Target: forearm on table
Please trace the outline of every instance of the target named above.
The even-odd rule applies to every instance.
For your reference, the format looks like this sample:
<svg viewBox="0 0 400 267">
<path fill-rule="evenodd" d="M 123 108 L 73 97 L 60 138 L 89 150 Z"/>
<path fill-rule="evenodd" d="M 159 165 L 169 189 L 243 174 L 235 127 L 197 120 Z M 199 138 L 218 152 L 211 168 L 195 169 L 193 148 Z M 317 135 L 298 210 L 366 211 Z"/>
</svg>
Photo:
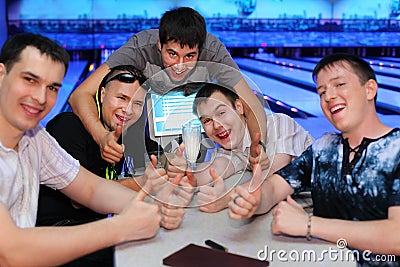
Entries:
<svg viewBox="0 0 400 267">
<path fill-rule="evenodd" d="M 261 200 L 259 205 L 255 213 L 256 214 L 262 214 L 266 213 L 272 209 L 277 203 L 285 199 L 289 195 L 293 194 L 293 190 L 290 186 L 281 176 L 275 174 L 265 179 L 261 186 L 262 186 L 261 191 L 262 192 L 261 196 Z"/>
<path fill-rule="evenodd" d="M 88 207 L 100 213 L 107 214 L 109 213 L 116 214 L 120 213 L 130 200 L 131 201 L 137 194 L 137 192 L 123 185 L 110 180 L 102 179 L 102 180 L 93 192 L 92 198 L 88 204 Z"/>
<path fill-rule="evenodd" d="M 277 171 L 289 163 L 292 157 L 290 155 L 282 153 L 277 153 L 275 157 L 270 168 L 262 171 L 262 179 L 261 177 L 262 185 L 262 198 L 259 206 L 257 210 L 256 209 L 256 214 L 262 214 L 267 212 L 275 205 L 280 201 L 286 198 L 286 196 L 291 194 L 292 190 L 285 180 L 281 177 L 275 174 L 275 182 L 273 181 L 267 182 L 268 179 Z M 254 178 L 250 180 L 245 182 L 240 186 L 250 187 L 251 182 Z M 274 186 L 283 189 L 275 192 Z M 251 185 L 254 186 L 260 186 L 258 185 Z"/>
<path fill-rule="evenodd" d="M 400 225 L 399 221 L 394 219 L 390 219 L 370 221 L 353 221 L 347 220 L 329 219 L 313 216 L 311 226 L 311 235 L 335 243 L 340 239 L 345 239 L 348 247 L 349 247 L 363 251 L 368 250 L 373 253 L 384 254 L 391 254 L 400 255 L 400 236 L 398 232 Z"/>
<path fill-rule="evenodd" d="M 44 227 L 26 228 L 22 229 L 15 226 L 10 217 L 6 213 L 3 206 L 1 209 L 2 228 L 0 231 L 2 237 L 0 241 L 0 266 L 56 266 L 94 251 L 111 246 L 124 241 L 118 234 L 117 229 L 113 221 L 106 219 L 83 225 L 66 227 Z"/>
<path fill-rule="evenodd" d="M 82 167 L 80 167 L 78 174 L 72 182 L 60 191 L 68 196 L 68 197 L 82 205 L 87 207 L 99 213 L 105 214 L 112 213 L 119 213 L 125 206 L 137 193 L 134 191 L 116 182 L 99 177 Z"/>
<path fill-rule="evenodd" d="M 205 185 L 211 183 L 213 180 L 210 173 L 210 168 L 213 168 L 216 174 L 223 179 L 225 179 L 235 174 L 234 166 L 230 160 L 224 157 L 216 157 L 212 164 L 208 166 L 208 162 L 200 164 L 197 169 L 201 171 L 194 172 L 194 176 L 197 182 L 197 186 Z"/>
</svg>

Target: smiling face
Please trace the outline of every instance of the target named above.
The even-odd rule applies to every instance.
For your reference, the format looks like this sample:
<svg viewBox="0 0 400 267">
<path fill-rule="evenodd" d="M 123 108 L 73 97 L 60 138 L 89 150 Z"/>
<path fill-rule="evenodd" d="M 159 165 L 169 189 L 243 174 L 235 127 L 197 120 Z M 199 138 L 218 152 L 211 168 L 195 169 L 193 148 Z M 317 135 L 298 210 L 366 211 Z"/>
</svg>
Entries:
<svg viewBox="0 0 400 267">
<path fill-rule="evenodd" d="M 158 44 L 161 51 L 161 55 L 164 67 L 165 67 L 170 78 L 175 81 L 180 81 L 186 77 L 189 72 L 193 69 L 198 59 L 199 51 L 198 46 L 191 48 L 187 45 L 181 47 L 180 43 L 176 41 L 169 41 L 161 47 L 160 41 Z"/>
<path fill-rule="evenodd" d="M 36 126 L 44 116 L 48 114 L 56 102 L 58 91 L 61 85 L 65 72 L 65 67 L 62 63 L 53 61 L 50 57 L 41 53 L 36 47 L 28 46 L 20 53 L 20 60 L 14 64 L 7 74 L 4 64 L 0 64 L 0 126 L 3 131 L 7 131 L 7 135 L 17 135 L 22 136 L 26 130 L 30 130 Z"/>
<path fill-rule="evenodd" d="M 211 94 L 211 96 L 197 106 L 197 113 L 207 136 L 213 141 L 218 143 L 226 149 L 234 149 L 241 148 L 245 131 L 245 122 L 243 114 L 243 106 L 240 100 L 236 100 L 234 108 L 230 101 L 222 93 L 217 91 Z"/>
<path fill-rule="evenodd" d="M 319 72 L 316 78 L 317 91 L 320 96 L 320 106 L 326 117 L 334 126 L 337 129 L 344 133 L 351 133 L 362 127 L 365 122 L 365 116 L 370 113 L 371 108 L 374 108 L 374 98 L 376 94 L 377 86 L 376 82 L 372 79 L 368 80 L 365 84 L 361 84 L 359 77 L 355 74 L 353 69 L 348 63 L 341 61 L 325 67 Z"/>
<path fill-rule="evenodd" d="M 115 130 L 117 125 L 124 125 L 126 128 L 138 120 L 142 113 L 146 91 L 140 86 L 138 81 L 131 83 L 120 82 L 119 80 L 112 80 L 105 86 L 108 88 L 102 88 L 101 92 L 102 114 L 105 128 L 110 131 Z"/>
</svg>

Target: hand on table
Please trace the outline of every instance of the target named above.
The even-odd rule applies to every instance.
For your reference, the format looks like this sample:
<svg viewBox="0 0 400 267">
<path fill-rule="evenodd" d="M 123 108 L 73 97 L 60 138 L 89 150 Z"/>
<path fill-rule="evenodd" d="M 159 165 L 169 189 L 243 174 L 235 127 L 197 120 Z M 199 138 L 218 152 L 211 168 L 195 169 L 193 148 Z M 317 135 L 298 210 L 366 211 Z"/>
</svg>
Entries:
<svg viewBox="0 0 400 267">
<path fill-rule="evenodd" d="M 175 197 L 180 198 L 180 204 L 181 202 L 183 207 L 187 207 L 191 201 L 193 197 L 194 193 L 193 180 L 194 179 L 192 174 L 190 170 L 187 172 L 187 176 L 183 176 L 179 183 L 179 187 L 176 187 L 176 190 L 174 190 Z"/>
<path fill-rule="evenodd" d="M 261 199 L 261 168 L 259 164 L 253 165 L 253 175 L 252 182 L 248 185 L 246 184 L 237 186 L 230 194 L 231 200 L 228 205 L 228 213 L 230 218 L 238 220 L 252 217 L 257 209 L 260 203 Z M 249 190 L 251 185 L 258 185 L 254 191 Z"/>
<path fill-rule="evenodd" d="M 172 181 L 165 184 L 155 197 L 155 199 L 160 206 L 161 210 L 162 217 L 161 226 L 169 230 L 178 228 L 182 221 L 184 216 L 185 212 L 183 207 L 187 207 L 187 197 L 192 198 L 193 194 L 193 188 L 186 182 L 182 181 L 182 175 L 177 175 Z M 185 190 L 187 185 L 191 190 L 191 194 Z"/>
<path fill-rule="evenodd" d="M 120 161 L 123 156 L 124 151 L 124 147 L 122 144 L 118 144 L 117 142 L 122 133 L 122 126 L 118 125 L 114 131 L 109 132 L 101 138 L 101 140 L 99 144 L 100 148 L 101 155 L 104 160 L 110 163 L 115 163 Z"/>
<path fill-rule="evenodd" d="M 272 233 L 277 234 L 285 234 L 295 236 L 306 236 L 307 232 L 308 214 L 304 210 L 301 205 L 291 198 L 290 194 L 286 200 L 279 202 L 272 212 L 273 218 L 271 225 L 271 229 Z"/>
<path fill-rule="evenodd" d="M 213 168 L 210 168 L 210 174 L 213 180 L 213 184 L 202 185 L 198 194 L 197 195 L 198 199 L 198 203 L 201 211 L 206 212 L 212 213 L 217 212 L 226 208 L 229 202 L 230 198 L 226 191 L 226 188 L 224 180 L 218 176 Z"/>
<path fill-rule="evenodd" d="M 167 184 L 168 180 L 168 176 L 166 171 L 162 168 L 156 168 L 157 164 L 157 160 L 156 156 L 152 155 L 150 155 L 151 164 L 150 164 L 146 167 L 145 172 L 143 176 L 144 181 L 150 181 L 151 183 L 151 194 L 153 195 L 157 195 L 160 190 Z"/>
<path fill-rule="evenodd" d="M 112 220 L 116 221 L 116 224 L 114 228 L 121 232 L 122 242 L 136 240 L 153 237 L 156 233 L 160 226 L 161 218 L 159 207 L 155 204 L 147 203 L 143 201 L 147 195 L 148 190 L 150 190 L 150 184 L 146 184 L 142 190 L 140 190 L 136 197 L 132 199 L 124 209 L 119 214 L 112 217 Z"/>
</svg>

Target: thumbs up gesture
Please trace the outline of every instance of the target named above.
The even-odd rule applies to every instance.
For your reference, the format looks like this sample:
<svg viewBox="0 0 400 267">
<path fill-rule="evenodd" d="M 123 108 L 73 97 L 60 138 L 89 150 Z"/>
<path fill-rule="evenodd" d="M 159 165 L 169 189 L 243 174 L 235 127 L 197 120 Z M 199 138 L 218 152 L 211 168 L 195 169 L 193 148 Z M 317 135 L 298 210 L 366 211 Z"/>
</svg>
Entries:
<svg viewBox="0 0 400 267">
<path fill-rule="evenodd" d="M 228 213 L 230 218 L 238 220 L 252 217 L 257 209 L 259 205 L 261 200 L 262 176 L 261 168 L 259 164 L 253 165 L 253 177 L 251 181 L 250 185 L 245 184 L 237 186 L 230 194 L 231 200 L 228 205 L 229 208 Z"/>
<path fill-rule="evenodd" d="M 261 165 L 262 170 L 265 170 L 269 168 L 270 164 L 269 158 L 268 157 L 260 143 L 261 134 L 260 133 L 256 133 L 253 137 L 250 148 L 250 152 L 249 161 L 251 167 L 253 168 L 254 165 L 259 164 Z"/>
<path fill-rule="evenodd" d="M 169 178 L 175 178 L 178 174 L 184 175 L 187 167 L 187 163 L 183 155 L 184 147 L 184 143 L 180 144 L 175 154 L 169 154 L 165 157 L 167 157 L 168 164 L 167 171 Z"/>
<path fill-rule="evenodd" d="M 184 207 L 187 205 L 187 200 L 178 192 L 184 192 L 186 191 L 179 187 L 179 185 L 182 180 L 183 176 L 179 173 L 172 181 L 165 184 L 155 197 L 156 201 L 160 205 L 161 213 L 162 217 L 161 226 L 169 230 L 178 228 L 182 221 L 185 213 Z M 190 197 L 191 199 L 193 192 Z M 189 185 L 190 189 L 192 187 Z"/>
<path fill-rule="evenodd" d="M 147 183 L 139 192 L 136 197 L 132 199 L 120 213 L 112 217 L 116 224 L 114 228 L 115 230 L 120 232 L 125 242 L 126 241 L 136 240 L 153 237 L 157 232 L 160 226 L 161 220 L 160 210 L 158 206 L 154 204 L 148 203 L 143 201 L 147 195 L 147 193 L 150 188 L 151 184 Z"/>
<path fill-rule="evenodd" d="M 122 133 L 122 126 L 118 125 L 114 131 L 109 132 L 105 135 L 101 139 L 99 144 L 102 158 L 106 161 L 110 163 L 115 163 L 120 161 L 123 156 L 124 151 L 124 147 L 122 144 L 118 144 L 117 142 L 120 137 Z"/>
<path fill-rule="evenodd" d="M 206 212 L 217 212 L 227 207 L 227 203 L 229 202 L 230 198 L 227 192 L 226 188 L 225 183 L 222 177 L 218 176 L 214 169 L 210 167 L 210 174 L 213 180 L 213 182 L 209 184 L 201 186 L 198 195 L 198 203 L 200 206 L 200 210 Z"/>
</svg>

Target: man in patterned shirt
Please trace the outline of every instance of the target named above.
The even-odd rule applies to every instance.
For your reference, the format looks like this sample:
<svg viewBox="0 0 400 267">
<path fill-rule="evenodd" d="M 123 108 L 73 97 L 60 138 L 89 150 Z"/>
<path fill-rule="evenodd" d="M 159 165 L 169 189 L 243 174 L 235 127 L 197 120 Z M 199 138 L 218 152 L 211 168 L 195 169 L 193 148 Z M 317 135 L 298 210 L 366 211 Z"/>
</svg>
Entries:
<svg viewBox="0 0 400 267">
<path fill-rule="evenodd" d="M 320 96 L 320 105 L 326 117 L 341 133 L 328 133 L 317 140 L 299 157 L 290 164 L 279 171 L 263 183 L 262 187 L 254 191 L 239 186 L 231 195 L 232 200 L 229 204 L 229 213 L 231 218 L 236 219 L 247 218 L 256 213 L 265 213 L 277 204 L 272 213 L 274 217 L 271 226 L 272 233 L 296 236 L 306 236 L 309 241 L 313 236 L 333 242 L 344 238 L 350 248 L 373 253 L 367 258 L 359 257 L 358 262 L 360 266 L 400 266 L 399 257 L 385 262 L 379 261 L 381 255 L 376 254 L 400 255 L 400 236 L 397 232 L 400 226 L 400 129 L 388 127 L 381 122 L 377 115 L 375 104 L 378 87 L 374 73 L 368 63 L 356 56 L 347 54 L 334 54 L 324 58 L 318 63 L 313 72 L 313 78 L 316 83 L 317 91 Z M 314 209 L 313 215 L 307 214 L 289 195 L 300 192 L 304 187 L 311 187 Z M 259 172 L 255 172 L 255 179 L 259 179 Z"/>
</svg>

